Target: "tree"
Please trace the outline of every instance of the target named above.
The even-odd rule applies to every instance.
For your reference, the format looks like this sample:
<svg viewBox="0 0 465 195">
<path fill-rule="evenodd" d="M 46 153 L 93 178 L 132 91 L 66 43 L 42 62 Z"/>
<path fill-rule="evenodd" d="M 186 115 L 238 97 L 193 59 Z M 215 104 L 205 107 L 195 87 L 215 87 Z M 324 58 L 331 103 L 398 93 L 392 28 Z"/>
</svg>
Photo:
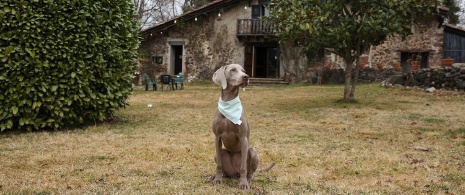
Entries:
<svg viewBox="0 0 465 195">
<path fill-rule="evenodd" d="M 413 23 L 414 17 L 421 13 L 430 11 L 429 6 L 434 4 L 434 0 L 342 0 L 272 0 L 276 5 L 271 10 L 271 18 L 275 20 L 277 29 L 277 35 L 281 41 L 285 41 L 297 43 L 305 51 L 309 51 L 313 48 L 323 48 L 342 57 L 346 63 L 345 74 L 345 78 L 344 99 L 353 99 L 354 97 L 359 71 L 359 64 L 358 59 L 370 46 L 381 44 L 388 36 L 399 35 L 406 37 L 411 31 L 411 26 Z"/>
<path fill-rule="evenodd" d="M 134 10 L 136 19 L 140 22 L 141 29 L 145 29 L 154 25 L 168 20 L 181 14 L 181 5 L 182 1 L 176 0 L 131 0 L 134 5 Z"/>
<path fill-rule="evenodd" d="M 456 0 L 443 0 L 442 5 L 443 5 L 449 8 L 448 23 L 455 25 L 459 24 L 460 22 L 460 15 L 461 9 L 459 6 L 459 4 L 460 2 Z"/>
<path fill-rule="evenodd" d="M 186 12 L 195 9 L 204 5 L 213 1 L 214 0 L 184 0 L 184 5 L 183 3 L 182 8 L 183 12 Z"/>
<path fill-rule="evenodd" d="M 458 25 L 462 25 L 460 26 L 465 27 L 465 0 L 461 0 L 457 1 L 459 2 L 458 4 L 461 10 L 460 11 L 458 15 L 459 15 L 459 21 L 460 21 Z"/>
<path fill-rule="evenodd" d="M 133 7 L 129 0 L 72 0 L 37 1 L 25 0 L 2 0 L 0 4 L 0 59 L 0 131 L 12 129 L 25 129 L 29 130 L 46 129 L 57 129 L 101 121 L 113 117 L 116 110 L 123 108 L 127 105 L 127 100 L 132 91 L 133 76 L 136 64 L 137 48 L 139 44 L 138 35 L 138 23 L 134 20 Z"/>
</svg>

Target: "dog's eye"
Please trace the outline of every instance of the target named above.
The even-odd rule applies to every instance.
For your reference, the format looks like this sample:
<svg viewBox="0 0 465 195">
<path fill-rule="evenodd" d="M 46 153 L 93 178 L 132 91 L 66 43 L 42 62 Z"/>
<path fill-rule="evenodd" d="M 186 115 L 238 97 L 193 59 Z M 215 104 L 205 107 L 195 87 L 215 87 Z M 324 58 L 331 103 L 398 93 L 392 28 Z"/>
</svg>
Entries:
<svg viewBox="0 0 465 195">
<path fill-rule="evenodd" d="M 236 72 L 237 70 L 238 69 L 235 68 L 231 69 L 231 71 Z"/>
</svg>

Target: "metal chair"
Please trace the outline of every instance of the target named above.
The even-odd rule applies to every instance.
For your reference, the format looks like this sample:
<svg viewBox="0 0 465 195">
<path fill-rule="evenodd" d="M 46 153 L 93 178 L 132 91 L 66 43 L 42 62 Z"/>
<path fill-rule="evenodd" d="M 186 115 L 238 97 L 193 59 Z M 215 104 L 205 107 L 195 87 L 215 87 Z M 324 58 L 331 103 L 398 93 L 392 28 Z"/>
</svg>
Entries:
<svg viewBox="0 0 465 195">
<path fill-rule="evenodd" d="M 177 75 L 176 74 L 175 82 L 175 86 L 177 90 L 178 88 L 178 84 L 180 84 L 180 90 L 183 90 L 184 89 L 183 84 L 184 78 L 184 74 L 180 73 Z"/>
<path fill-rule="evenodd" d="M 151 77 L 145 76 L 144 77 L 144 81 L 146 85 L 145 87 L 145 91 L 148 91 L 150 87 L 151 84 L 152 86 L 154 91 L 158 90 L 157 89 L 157 85 L 154 79 L 149 78 Z"/>
<path fill-rule="evenodd" d="M 160 77 L 160 81 L 162 85 L 161 89 L 163 90 L 161 91 L 164 91 L 165 85 L 169 85 L 168 86 L 170 89 L 170 91 L 174 91 L 171 75 L 161 75 Z"/>
</svg>

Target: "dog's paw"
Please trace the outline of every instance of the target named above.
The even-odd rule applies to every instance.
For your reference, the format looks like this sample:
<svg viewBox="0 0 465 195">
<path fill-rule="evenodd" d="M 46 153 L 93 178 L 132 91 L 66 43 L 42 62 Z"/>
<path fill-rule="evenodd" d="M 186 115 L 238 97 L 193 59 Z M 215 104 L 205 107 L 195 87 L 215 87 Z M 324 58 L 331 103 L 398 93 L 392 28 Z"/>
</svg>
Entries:
<svg viewBox="0 0 465 195">
<path fill-rule="evenodd" d="M 217 177 L 216 175 L 212 181 L 213 186 L 214 185 L 218 185 L 221 184 L 222 178 L 222 177 L 217 175 Z"/>
<path fill-rule="evenodd" d="M 240 179 L 240 183 L 239 185 L 240 189 L 244 190 L 248 190 L 250 187 L 248 182 L 247 179 Z"/>
</svg>

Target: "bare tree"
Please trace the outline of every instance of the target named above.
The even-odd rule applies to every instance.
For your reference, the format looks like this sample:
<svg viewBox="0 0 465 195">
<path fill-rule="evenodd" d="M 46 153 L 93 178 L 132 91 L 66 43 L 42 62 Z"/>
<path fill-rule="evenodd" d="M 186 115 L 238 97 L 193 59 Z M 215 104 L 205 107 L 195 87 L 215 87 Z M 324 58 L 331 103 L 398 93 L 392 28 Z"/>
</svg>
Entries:
<svg viewBox="0 0 465 195">
<path fill-rule="evenodd" d="M 457 4 L 460 8 L 460 11 L 458 13 L 459 17 L 459 21 L 458 25 L 462 25 L 460 26 L 465 27 L 465 0 L 457 0 Z"/>
<path fill-rule="evenodd" d="M 182 7 L 183 12 L 186 12 L 199 7 L 204 5 L 213 1 L 214 0 L 184 0 Z"/>
<path fill-rule="evenodd" d="M 159 23 L 163 22 L 181 14 L 181 7 L 185 2 L 182 0 L 131 0 L 134 5 L 135 13 L 136 20 L 140 21 L 142 30 L 149 27 Z"/>
</svg>

